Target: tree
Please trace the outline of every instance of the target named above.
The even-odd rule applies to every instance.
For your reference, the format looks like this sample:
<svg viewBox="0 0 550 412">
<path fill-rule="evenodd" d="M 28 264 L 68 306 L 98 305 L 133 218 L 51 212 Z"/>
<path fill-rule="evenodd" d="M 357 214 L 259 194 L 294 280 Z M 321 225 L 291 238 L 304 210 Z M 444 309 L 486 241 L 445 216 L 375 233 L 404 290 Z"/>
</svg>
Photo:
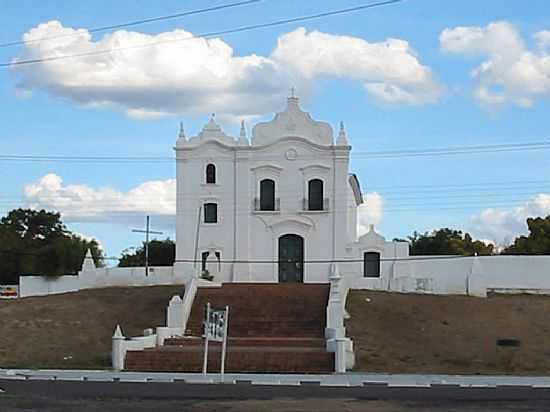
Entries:
<svg viewBox="0 0 550 412">
<path fill-rule="evenodd" d="M 26 209 L 14 209 L 0 220 L 0 283 L 17 283 L 20 274 L 64 275 L 76 273 L 80 268 L 86 252 L 90 248 L 97 266 L 101 266 L 103 258 L 101 249 L 95 240 L 86 240 L 77 235 L 70 232 L 62 222 L 59 213 Z"/>
<path fill-rule="evenodd" d="M 422 235 L 415 231 L 412 236 L 408 237 L 410 244 L 410 255 L 472 255 L 476 254 L 481 255 L 489 255 L 493 253 L 494 246 L 478 240 L 474 241 L 469 233 L 463 233 L 462 231 L 445 228 L 433 231 L 430 233 L 426 232 Z"/>
<path fill-rule="evenodd" d="M 544 218 L 540 217 L 527 219 L 527 224 L 529 231 L 529 236 L 520 236 L 516 238 L 513 244 L 503 250 L 502 254 L 534 255 L 550 254 L 550 215 Z"/>
<path fill-rule="evenodd" d="M 175 259 L 175 242 L 168 238 L 162 241 L 158 240 L 153 240 L 149 242 L 149 266 L 173 266 Z M 126 250 L 122 252 L 122 256 L 119 262 L 119 267 L 136 267 L 145 266 L 145 241 L 140 248 L 133 250 L 135 251 Z"/>
</svg>

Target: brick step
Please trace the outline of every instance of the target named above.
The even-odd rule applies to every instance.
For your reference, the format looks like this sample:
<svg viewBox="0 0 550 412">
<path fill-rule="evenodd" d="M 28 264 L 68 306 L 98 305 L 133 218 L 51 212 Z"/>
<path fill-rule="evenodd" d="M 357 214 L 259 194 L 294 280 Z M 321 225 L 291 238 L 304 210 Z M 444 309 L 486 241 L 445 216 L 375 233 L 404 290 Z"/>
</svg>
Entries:
<svg viewBox="0 0 550 412">
<path fill-rule="evenodd" d="M 280 373 L 331 373 L 334 369 L 334 354 L 326 352 L 323 348 L 285 347 L 235 347 L 227 349 L 225 372 Z M 194 347 L 166 346 L 140 351 L 128 351 L 126 358 L 126 370 L 138 371 L 202 372 L 203 356 L 203 349 L 198 346 Z M 209 347 L 208 370 L 212 372 L 220 371 L 220 345 Z"/>
<path fill-rule="evenodd" d="M 228 340 L 227 346 L 232 348 L 235 347 L 294 347 L 319 348 L 324 349 L 326 345 L 325 339 L 321 338 L 299 337 L 235 337 L 236 338 L 230 337 Z M 204 343 L 204 339 L 197 337 L 187 337 L 183 338 L 169 338 L 165 340 L 164 345 L 167 346 L 198 346 L 203 347 Z M 210 341 L 208 345 L 220 346 L 222 342 L 214 342 Z"/>
<path fill-rule="evenodd" d="M 323 338 L 326 324 L 326 305 L 328 300 L 329 286 L 325 284 L 240 284 L 225 284 L 220 288 L 199 288 L 192 309 L 187 325 L 187 330 L 191 335 L 200 336 L 203 328 L 202 323 L 206 303 L 210 302 L 213 307 L 223 307 L 227 304 L 230 308 L 229 325 L 229 337 L 298 337 Z"/>
<path fill-rule="evenodd" d="M 324 331 L 324 325 L 317 323 L 292 323 L 288 324 L 283 321 L 279 322 L 249 322 L 244 324 L 230 321 L 229 324 L 229 336 L 234 337 L 297 337 L 308 337 L 312 338 L 319 337 L 323 337 Z M 202 325 L 194 323 L 187 325 L 188 334 L 194 336 L 201 336 L 203 331 Z"/>
</svg>

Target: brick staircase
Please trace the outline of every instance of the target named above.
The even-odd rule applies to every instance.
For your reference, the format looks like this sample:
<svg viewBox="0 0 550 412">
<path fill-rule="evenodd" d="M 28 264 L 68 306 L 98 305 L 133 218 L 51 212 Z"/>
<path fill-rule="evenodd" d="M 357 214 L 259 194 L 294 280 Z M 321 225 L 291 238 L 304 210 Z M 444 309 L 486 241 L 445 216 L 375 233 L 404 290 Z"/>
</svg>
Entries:
<svg viewBox="0 0 550 412">
<path fill-rule="evenodd" d="M 126 370 L 147 371 L 175 371 L 198 372 L 202 370 L 203 355 L 202 322 L 206 303 L 210 302 L 213 308 L 230 306 L 229 321 L 229 337 L 227 347 L 226 372 L 305 373 L 329 373 L 334 371 L 334 354 L 326 352 L 324 334 L 329 286 L 325 284 L 240 284 L 225 284 L 220 288 L 199 288 L 188 320 L 186 337 L 166 339 L 165 346 L 139 351 L 128 351 L 126 358 Z M 209 342 L 208 372 L 218 372 L 220 368 L 221 343 Z"/>
</svg>

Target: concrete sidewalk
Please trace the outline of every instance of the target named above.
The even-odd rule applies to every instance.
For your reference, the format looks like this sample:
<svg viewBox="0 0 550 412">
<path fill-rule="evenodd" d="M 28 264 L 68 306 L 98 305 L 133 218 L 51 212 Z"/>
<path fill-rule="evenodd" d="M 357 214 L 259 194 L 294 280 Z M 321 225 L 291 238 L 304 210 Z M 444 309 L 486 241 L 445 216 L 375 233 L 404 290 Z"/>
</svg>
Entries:
<svg viewBox="0 0 550 412">
<path fill-rule="evenodd" d="M 210 373 L 205 375 L 196 373 L 136 372 L 117 372 L 93 370 L 39 370 L 17 369 L 0 369 L 0 379 L 27 380 L 85 381 L 98 382 L 181 382 L 195 384 L 214 384 L 218 383 L 231 384 L 272 385 L 288 385 L 292 386 L 307 385 L 313 385 L 343 387 L 354 387 L 378 385 L 392 387 L 421 387 L 425 388 L 447 386 L 452 386 L 466 388 L 485 388 L 509 386 L 518 387 L 543 388 L 550 388 L 550 376 L 487 376 L 477 375 L 473 376 L 459 375 L 416 374 L 352 373 L 323 375 L 303 374 L 226 374 L 222 377 L 219 373 Z"/>
</svg>

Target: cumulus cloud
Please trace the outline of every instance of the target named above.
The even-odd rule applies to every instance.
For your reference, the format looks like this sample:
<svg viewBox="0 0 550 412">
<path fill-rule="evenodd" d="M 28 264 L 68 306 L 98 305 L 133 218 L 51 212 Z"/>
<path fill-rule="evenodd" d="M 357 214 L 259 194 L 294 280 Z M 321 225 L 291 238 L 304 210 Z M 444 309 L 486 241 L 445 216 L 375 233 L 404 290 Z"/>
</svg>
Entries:
<svg viewBox="0 0 550 412">
<path fill-rule="evenodd" d="M 442 94 L 442 88 L 434 79 L 430 68 L 420 63 L 415 52 L 407 41 L 391 38 L 379 43 L 372 43 L 360 38 L 322 33 L 317 31 L 309 32 L 302 28 L 280 37 L 271 57 L 281 65 L 297 73 L 299 77 L 310 79 L 324 75 L 349 78 L 361 81 L 367 92 L 382 102 L 393 104 L 421 104 L 435 102 Z"/>
<path fill-rule="evenodd" d="M 508 104 L 524 107 L 530 107 L 534 105 L 537 98 L 550 98 L 550 56 L 545 49 L 550 43 L 550 32 L 542 31 L 535 34 L 539 46 L 538 50 L 529 50 L 524 43 L 518 31 L 511 23 L 503 21 L 491 23 L 484 27 L 473 26 L 449 28 L 442 31 L 439 37 L 441 48 L 444 52 L 468 56 L 482 56 L 485 60 L 470 73 L 476 83 L 473 96 L 483 106 L 492 108 Z"/>
<path fill-rule="evenodd" d="M 525 221 L 529 217 L 537 217 L 550 215 L 550 194 L 541 193 L 533 197 L 520 206 L 509 210 L 502 210 L 491 208 L 486 209 L 472 218 L 471 225 L 471 231 L 478 237 L 488 239 L 499 245 L 512 243 L 515 238 L 520 235 L 529 232 Z"/>
<path fill-rule="evenodd" d="M 24 192 L 28 206 L 37 209 L 43 208 L 60 212 L 65 222 L 112 222 L 132 224 L 142 224 L 143 216 L 148 214 L 156 216 L 155 225 L 167 228 L 173 229 L 175 223 L 176 205 L 176 179 L 171 179 L 160 181 L 147 181 L 126 192 L 117 191 L 111 188 L 93 188 L 87 185 L 79 184 L 65 184 L 60 176 L 50 173 L 24 187 Z M 358 232 L 359 236 L 367 232 L 370 224 L 378 224 L 382 221 L 383 209 L 383 198 L 377 192 L 365 194 L 365 203 L 358 208 Z M 86 235 L 80 235 L 87 239 Z"/>
<path fill-rule="evenodd" d="M 147 118 L 186 112 L 203 113 L 215 111 L 236 116 L 253 116 L 277 109 L 291 86 L 298 86 L 301 91 L 309 90 L 315 80 L 321 76 L 346 77 L 361 82 L 368 93 L 380 101 L 391 104 L 420 104 L 434 102 L 441 93 L 441 87 L 434 79 L 429 67 L 422 65 L 407 41 L 391 39 L 378 43 L 371 43 L 359 38 L 306 31 L 301 28 L 280 37 L 272 54 L 268 56 L 249 55 L 237 56 L 229 44 L 220 39 L 197 38 L 185 30 L 176 30 L 155 35 L 119 30 L 94 41 L 88 30 L 65 27 L 57 20 L 38 25 L 26 33 L 22 39 L 28 42 L 13 62 L 67 55 L 84 55 L 77 58 L 44 61 L 39 64 L 12 66 L 19 79 L 18 88 L 20 94 L 40 90 L 85 106 L 117 108 L 134 117 Z M 40 42 L 31 41 L 45 37 L 55 38 Z M 105 50 L 112 52 L 101 54 L 92 54 Z"/>
<path fill-rule="evenodd" d="M 157 215 L 166 219 L 161 220 L 167 225 L 173 221 L 175 214 L 176 192 L 176 183 L 174 178 L 162 181 L 151 181 L 145 182 L 126 192 L 122 192 L 109 188 L 102 188 L 96 189 L 82 184 L 65 185 L 61 177 L 55 174 L 47 174 L 37 181 L 25 186 L 24 193 L 29 206 L 35 208 L 53 209 L 61 213 L 65 221 L 112 221 L 133 223 L 138 220 L 142 221 L 145 214 Z"/>
<path fill-rule="evenodd" d="M 357 226 L 358 236 L 361 236 L 367 232 L 370 224 L 377 225 L 382 221 L 383 213 L 383 199 L 381 195 L 375 192 L 365 194 L 365 202 L 358 207 L 357 214 L 358 212 Z"/>
<path fill-rule="evenodd" d="M 545 31 L 540 31 L 534 34 L 533 36 L 537 42 L 538 47 L 542 49 L 544 49 L 550 47 L 550 30 L 543 30 Z"/>
</svg>

